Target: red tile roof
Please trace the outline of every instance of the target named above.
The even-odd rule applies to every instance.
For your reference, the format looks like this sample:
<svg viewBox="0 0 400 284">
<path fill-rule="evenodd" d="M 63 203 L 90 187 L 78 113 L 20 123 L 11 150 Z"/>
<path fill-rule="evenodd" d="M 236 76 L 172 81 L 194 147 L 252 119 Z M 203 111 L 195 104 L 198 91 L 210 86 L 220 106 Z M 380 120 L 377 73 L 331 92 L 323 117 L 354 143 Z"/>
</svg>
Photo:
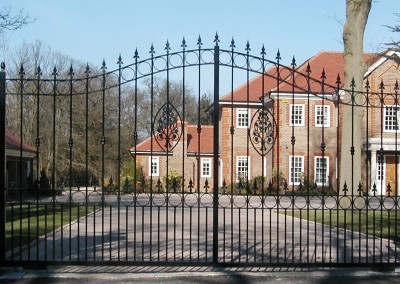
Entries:
<svg viewBox="0 0 400 284">
<path fill-rule="evenodd" d="M 313 78 L 312 82 L 321 81 L 322 72 L 325 71 L 325 77 L 326 75 L 325 83 L 326 85 L 335 86 L 337 85 L 336 81 L 339 74 L 341 79 L 341 83 L 340 87 L 343 87 L 344 79 L 344 63 L 343 52 L 331 51 L 321 51 L 296 68 L 295 77 L 295 85 L 294 92 L 304 92 L 309 89 L 311 93 L 316 93 L 321 92 L 321 84 L 314 84 L 311 82 L 309 88 L 307 85 L 307 69 L 309 64 L 311 72 L 310 77 Z M 279 92 L 293 92 L 292 83 L 292 75 L 290 74 L 279 84 Z M 376 54 L 365 54 L 364 58 L 369 67 L 377 58 Z M 271 91 L 277 91 L 276 87 Z"/>
<path fill-rule="evenodd" d="M 220 102 L 248 102 L 246 101 L 261 103 L 260 98 L 264 95 L 270 92 L 270 90 L 275 88 L 277 84 L 278 69 L 277 66 L 273 66 L 265 71 L 265 75 L 259 75 L 249 80 L 248 84 L 246 83 L 240 86 L 231 92 L 220 98 Z M 281 66 L 279 69 L 279 77 L 284 78 L 288 76 L 291 72 L 286 68 Z M 264 80 L 264 86 L 262 85 Z"/>
<path fill-rule="evenodd" d="M 199 136 L 197 132 L 197 126 L 195 125 L 189 125 L 188 124 L 187 129 L 188 152 L 198 152 L 199 148 L 198 148 L 200 144 L 200 153 L 204 154 L 208 154 L 213 153 L 213 141 L 214 143 L 213 136 L 213 126 L 209 125 L 204 125 L 201 127 L 200 140 L 199 142 Z"/>
<path fill-rule="evenodd" d="M 11 132 L 7 131 L 5 132 L 6 146 L 7 149 L 20 150 L 21 148 L 21 141 L 12 134 Z M 22 149 L 23 151 L 32 152 L 36 152 L 36 148 L 33 147 L 27 144 L 23 143 L 22 145 Z"/>
<path fill-rule="evenodd" d="M 201 129 L 200 138 L 199 142 L 199 136 L 197 130 L 197 125 L 189 125 L 186 123 L 186 136 L 185 141 L 187 141 L 187 152 L 190 153 L 199 152 L 199 144 L 200 146 L 200 154 L 209 154 L 213 153 L 213 126 L 209 125 L 202 125 Z M 140 143 L 136 147 L 136 152 L 143 154 L 149 154 L 152 152 L 167 152 L 165 147 L 160 142 L 161 146 L 157 142 L 155 136 L 148 138 Z M 131 152 L 134 153 L 135 147 L 131 148 Z M 173 150 L 169 152 L 173 152 Z"/>
<path fill-rule="evenodd" d="M 343 85 L 344 71 L 344 65 L 343 52 L 331 51 L 321 51 L 309 59 L 296 68 L 295 84 L 300 87 L 294 88 L 294 91 L 300 93 L 307 91 L 308 87 L 307 86 L 306 77 L 299 74 L 307 75 L 307 66 L 310 65 L 311 72 L 310 77 L 314 80 L 321 80 L 322 71 L 324 70 L 326 78 L 324 82 L 328 85 L 335 86 L 338 74 L 342 79 L 342 83 Z M 233 91 L 220 98 L 220 102 L 247 102 L 247 98 L 249 98 L 249 102 L 260 102 L 260 97 L 264 94 L 277 91 L 277 76 L 278 70 L 276 66 L 273 66 L 267 70 L 266 69 L 265 75 L 259 75 L 255 77 L 248 82 L 240 86 Z M 293 92 L 292 84 L 291 67 L 280 66 L 279 73 L 280 80 L 279 89 L 280 92 Z M 364 57 L 369 67 L 381 57 L 376 54 L 365 54 Z M 310 92 L 317 93 L 321 91 L 321 84 L 311 84 L 310 88 Z M 264 91 L 263 88 L 263 79 L 264 81 Z"/>
</svg>

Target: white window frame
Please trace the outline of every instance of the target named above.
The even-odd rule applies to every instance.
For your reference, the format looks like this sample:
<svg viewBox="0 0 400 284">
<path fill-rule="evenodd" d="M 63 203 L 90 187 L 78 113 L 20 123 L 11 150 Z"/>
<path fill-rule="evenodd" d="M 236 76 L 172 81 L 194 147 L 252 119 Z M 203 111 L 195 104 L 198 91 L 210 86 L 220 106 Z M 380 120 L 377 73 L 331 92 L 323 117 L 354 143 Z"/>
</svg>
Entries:
<svg viewBox="0 0 400 284">
<path fill-rule="evenodd" d="M 250 110 L 247 108 L 237 108 L 236 111 L 236 127 L 239 128 L 248 128 L 249 126 L 249 116 Z M 245 122 L 247 123 L 244 123 Z"/>
<path fill-rule="evenodd" d="M 157 156 L 150 156 L 149 159 L 149 168 L 148 175 L 151 176 L 159 176 L 160 165 L 159 161 L 159 157 Z M 154 162 L 155 170 L 156 171 L 153 171 L 153 164 Z"/>
<path fill-rule="evenodd" d="M 330 106 L 328 105 L 315 105 L 315 126 L 318 127 L 330 127 Z M 323 123 L 319 123 L 318 121 L 319 119 L 322 120 L 323 118 Z M 322 114 L 321 109 L 325 109 L 324 110 Z"/>
<path fill-rule="evenodd" d="M 305 124 L 305 105 L 303 104 L 290 104 L 290 110 L 289 125 L 292 126 L 304 126 Z M 300 119 L 296 120 L 293 124 L 293 111 L 295 108 L 297 112 L 297 108 L 301 111 L 300 115 Z"/>
<path fill-rule="evenodd" d="M 400 107 L 397 105 L 393 105 L 391 106 L 387 106 L 385 107 L 384 118 L 383 126 L 384 128 L 384 132 L 398 132 L 400 129 L 399 130 L 400 118 Z M 396 113 L 394 116 L 393 114 L 389 116 L 388 113 L 388 112 L 390 108 L 393 113 L 393 109 L 396 109 Z M 389 126 L 388 123 L 388 116 L 390 119 L 391 124 Z M 396 122 L 397 125 L 394 124 L 394 119 L 398 120 Z"/>
<path fill-rule="evenodd" d="M 328 177 L 329 175 L 329 157 L 327 156 L 315 156 L 314 159 L 314 175 L 317 185 L 328 185 L 329 181 Z M 325 182 L 322 182 L 318 180 L 319 178 L 319 176 L 321 173 L 323 169 L 325 172 Z M 325 168 L 319 168 L 319 159 L 325 159 Z"/>
<path fill-rule="evenodd" d="M 237 183 L 239 180 L 239 176 L 243 176 L 242 173 L 243 173 L 245 178 L 247 178 L 244 181 L 250 180 L 250 156 L 237 156 L 236 159 L 236 179 Z M 241 170 L 239 171 L 239 165 L 241 166 L 240 167 L 245 167 L 241 165 L 240 164 L 245 160 L 247 161 L 247 166 L 244 166 L 247 168 L 243 171 Z"/>
<path fill-rule="evenodd" d="M 386 177 L 386 156 L 381 156 L 379 152 L 377 152 L 376 167 L 376 172 L 377 180 L 379 183 L 380 184 L 382 180 L 384 184 L 385 183 Z M 383 161 L 382 159 L 383 157 Z"/>
<path fill-rule="evenodd" d="M 201 177 L 211 177 L 211 158 L 201 158 Z M 204 172 L 205 168 L 206 170 L 208 167 L 208 174 Z M 205 165 L 208 165 L 206 168 Z"/>
<path fill-rule="evenodd" d="M 292 185 L 299 185 L 302 177 L 302 175 L 304 172 L 304 156 L 294 156 L 290 155 L 289 158 L 289 184 Z M 298 159 L 301 160 L 301 167 L 297 168 L 295 171 L 296 176 L 291 176 L 293 175 L 292 168 L 293 161 L 294 159 Z"/>
</svg>

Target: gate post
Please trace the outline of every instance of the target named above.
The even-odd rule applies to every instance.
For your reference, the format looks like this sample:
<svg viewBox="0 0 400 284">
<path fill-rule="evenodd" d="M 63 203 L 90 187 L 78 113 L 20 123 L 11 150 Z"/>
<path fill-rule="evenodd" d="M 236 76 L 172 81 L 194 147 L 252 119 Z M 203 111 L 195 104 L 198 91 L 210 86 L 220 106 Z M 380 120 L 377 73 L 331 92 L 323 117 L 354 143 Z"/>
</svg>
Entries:
<svg viewBox="0 0 400 284">
<path fill-rule="evenodd" d="M 216 38 L 216 44 L 214 48 L 214 99 L 213 103 L 214 107 L 213 116 L 213 155 L 213 265 L 216 266 L 218 265 L 218 189 L 219 156 L 219 53 L 218 38 Z"/>
<path fill-rule="evenodd" d="M 6 222 L 5 217 L 5 198 L 6 164 L 6 152 L 5 129 L 5 122 L 6 114 L 5 116 L 6 108 L 6 87 L 6 79 L 5 66 L 4 62 L 1 63 L 0 80 L 0 263 L 5 262 L 5 226 Z"/>
</svg>

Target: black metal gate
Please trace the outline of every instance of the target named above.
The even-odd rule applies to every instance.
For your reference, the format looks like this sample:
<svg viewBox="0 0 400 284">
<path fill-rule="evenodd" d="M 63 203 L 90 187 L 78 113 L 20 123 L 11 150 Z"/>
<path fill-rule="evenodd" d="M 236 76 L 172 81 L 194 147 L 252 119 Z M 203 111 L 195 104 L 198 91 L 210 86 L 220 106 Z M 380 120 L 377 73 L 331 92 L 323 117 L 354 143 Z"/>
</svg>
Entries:
<svg viewBox="0 0 400 284">
<path fill-rule="evenodd" d="M 311 76 L 312 62 L 297 67 L 294 58 L 290 66 L 282 65 L 279 51 L 274 61 L 267 60 L 263 47 L 259 56 L 251 56 L 249 43 L 242 53 L 237 51 L 233 39 L 229 49 L 221 49 L 216 35 L 214 48 L 203 48 L 200 37 L 196 48 L 188 50 L 184 39 L 179 52 L 171 52 L 168 41 L 163 55 L 157 55 L 151 46 L 149 59 L 141 59 L 136 50 L 133 64 L 124 65 L 120 56 L 115 70 L 109 72 L 104 61 L 100 70 L 79 65 L 66 71 L 55 68 L 51 74 L 44 74 L 38 65 L 34 75 L 26 75 L 22 64 L 17 78 L 6 78 L 5 65 L 1 67 L 1 160 L 4 170 L 0 173 L 1 207 L 0 253 L 2 265 L 25 265 L 33 262 L 37 264 L 172 265 L 354 266 L 398 265 L 399 207 L 397 141 L 397 82 L 387 94 L 383 87 L 374 93 L 368 83 L 364 92 L 355 92 L 355 85 L 346 91 L 336 74 L 325 74 L 325 70 L 314 70 L 322 76 Z M 343 120 L 342 111 L 346 106 L 352 109 L 352 119 L 357 108 L 364 112 L 362 142 L 352 138 L 348 153 L 352 171 L 360 171 L 361 180 L 340 185 L 340 160 L 347 158 L 341 155 L 342 124 L 355 123 Z M 361 151 L 362 166 L 356 165 L 353 158 L 355 151 Z M 363 96 L 362 105 L 355 99 Z"/>
</svg>

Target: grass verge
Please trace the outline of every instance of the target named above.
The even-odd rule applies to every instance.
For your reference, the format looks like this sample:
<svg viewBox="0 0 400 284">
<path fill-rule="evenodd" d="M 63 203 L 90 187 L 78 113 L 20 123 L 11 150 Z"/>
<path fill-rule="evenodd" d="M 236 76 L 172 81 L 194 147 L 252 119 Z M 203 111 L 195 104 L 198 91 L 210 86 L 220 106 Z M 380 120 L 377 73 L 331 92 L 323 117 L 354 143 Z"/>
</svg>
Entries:
<svg viewBox="0 0 400 284">
<path fill-rule="evenodd" d="M 96 206 L 67 204 L 6 204 L 6 238 L 5 240 L 6 250 L 22 245 L 27 244 L 37 238 L 74 221 L 96 210 Z"/>
<path fill-rule="evenodd" d="M 330 210 L 312 210 L 308 211 L 304 210 L 287 211 L 286 214 L 295 217 L 331 226 L 362 233 L 376 236 L 377 237 L 390 239 L 396 241 L 400 241 L 400 212 L 385 210 L 342 210 L 332 209 Z"/>
</svg>

